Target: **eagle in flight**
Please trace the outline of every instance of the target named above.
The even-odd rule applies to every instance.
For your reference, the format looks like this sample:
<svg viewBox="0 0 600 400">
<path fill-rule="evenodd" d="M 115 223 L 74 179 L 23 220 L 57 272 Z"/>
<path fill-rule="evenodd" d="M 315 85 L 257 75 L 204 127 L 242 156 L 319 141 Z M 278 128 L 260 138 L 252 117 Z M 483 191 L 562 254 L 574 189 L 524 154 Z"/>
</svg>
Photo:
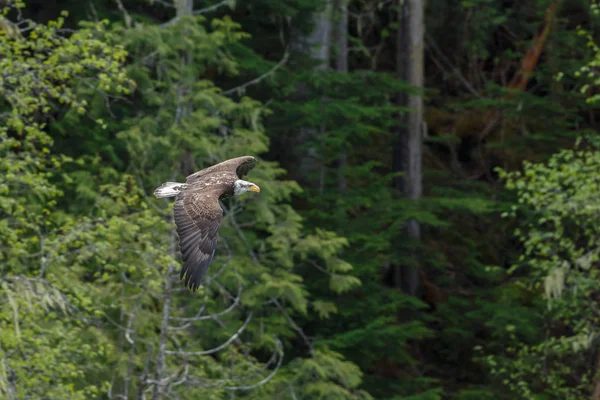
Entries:
<svg viewBox="0 0 600 400">
<path fill-rule="evenodd" d="M 167 182 L 158 187 L 154 192 L 155 198 L 176 197 L 173 211 L 183 262 L 180 272 L 180 279 L 185 278 L 185 285 L 194 292 L 200 285 L 210 262 L 213 258 L 216 248 L 218 232 L 223 213 L 219 200 L 228 197 L 237 196 L 249 191 L 260 192 L 260 188 L 255 184 L 241 179 L 256 165 L 256 158 L 249 156 L 243 156 L 225 161 L 194 173 L 188 176 L 185 183 Z"/>
</svg>

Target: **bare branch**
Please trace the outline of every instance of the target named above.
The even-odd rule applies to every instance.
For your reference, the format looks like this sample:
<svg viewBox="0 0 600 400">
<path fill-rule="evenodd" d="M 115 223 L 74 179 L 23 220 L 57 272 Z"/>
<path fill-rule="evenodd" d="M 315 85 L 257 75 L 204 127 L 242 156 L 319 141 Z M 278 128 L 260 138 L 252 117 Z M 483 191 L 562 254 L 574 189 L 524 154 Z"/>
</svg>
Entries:
<svg viewBox="0 0 600 400">
<path fill-rule="evenodd" d="M 222 0 L 222 1 L 214 5 L 204 8 L 203 9 L 193 10 L 191 14 L 194 15 L 199 15 L 207 13 L 216 10 L 221 7 L 229 4 L 231 0 Z M 162 28 L 178 23 L 181 18 L 181 16 L 177 16 L 159 26 Z"/>
<path fill-rule="evenodd" d="M 252 80 L 241 85 L 225 91 L 221 92 L 222 95 L 226 96 L 230 95 L 234 93 L 240 93 L 244 91 L 248 87 L 259 83 L 276 72 L 279 69 L 286 63 L 289 57 L 289 51 L 287 47 L 282 58 L 273 68 L 264 74 Z"/>
<path fill-rule="evenodd" d="M 207 13 L 215 10 L 230 3 L 230 0 L 222 0 L 222 1 L 214 5 L 206 7 L 202 9 L 192 11 L 195 16 L 196 15 Z"/>
<path fill-rule="evenodd" d="M 251 320 L 253 315 L 251 311 L 243 324 L 237 332 L 228 338 L 228 340 L 218 346 L 208 350 L 202 351 L 185 352 L 180 350 L 176 351 L 165 350 L 163 353 L 173 355 L 180 355 L 185 357 L 192 356 L 197 356 L 208 355 L 213 354 L 225 348 L 235 340 L 239 337 L 239 336 L 245 329 Z"/>
<path fill-rule="evenodd" d="M 170 317 L 171 320 L 186 322 L 195 322 L 205 320 L 218 318 L 231 312 L 240 304 L 240 300 L 242 289 L 241 281 L 238 286 L 238 290 L 237 294 L 232 303 L 228 308 L 218 313 L 202 316 L 202 314 L 205 308 L 203 305 L 195 317 Z M 169 328 L 172 329 L 177 329 L 175 328 Z"/>
<path fill-rule="evenodd" d="M 279 354 L 279 359 L 277 364 L 274 370 L 266 377 L 262 380 L 252 385 L 223 387 L 224 390 L 232 391 L 241 390 L 250 390 L 263 385 L 272 379 L 281 367 L 284 357 L 284 353 L 282 344 L 280 340 L 276 338 L 276 348 Z"/>
<path fill-rule="evenodd" d="M 294 330 L 299 333 L 302 338 L 307 346 L 311 355 L 315 354 L 314 353 L 314 349 L 310 341 L 303 331 L 293 320 L 285 311 L 284 307 L 281 304 L 276 298 L 272 298 L 268 301 L 275 305 L 286 318 Z M 254 263 L 260 264 L 258 258 L 252 249 L 247 241 L 243 232 L 235 220 L 235 219 L 231 213 L 226 213 L 230 221 L 236 232 L 242 241 L 246 245 L 248 252 Z M 225 212 L 227 210 L 224 208 Z"/>
<path fill-rule="evenodd" d="M 175 8 L 175 6 L 171 3 L 161 0 L 152 0 L 152 2 L 156 3 L 168 8 Z"/>
<path fill-rule="evenodd" d="M 171 312 L 172 288 L 173 279 L 172 274 L 174 270 L 173 266 L 169 265 L 165 273 L 164 294 L 160 335 L 156 366 L 155 380 L 159 382 L 162 381 L 166 366 L 166 351 L 170 312 Z M 159 384 L 154 386 L 152 397 L 153 400 L 159 400 L 164 393 L 165 386 Z M 171 231 L 171 242 L 170 251 L 174 260 L 176 246 L 175 231 L 173 228 Z M 172 220 L 174 223 L 174 217 L 172 216 Z"/>
<path fill-rule="evenodd" d="M 309 350 L 311 357 L 314 353 L 314 348 L 311 342 L 308 338 L 303 331 L 287 313 L 281 304 L 277 299 L 273 298 L 272 301 L 288 321 L 288 322 L 292 327 L 302 338 Z"/>
<path fill-rule="evenodd" d="M 135 339 L 131 339 L 128 335 L 131 330 L 132 322 L 135 318 L 137 324 L 137 314 L 129 314 L 128 327 L 128 331 L 125 336 L 130 344 L 130 352 L 129 356 L 127 373 L 125 377 L 124 397 L 128 399 L 129 391 L 129 385 L 131 378 L 134 366 L 135 350 Z M 137 335 L 137 329 L 133 332 Z"/>
<path fill-rule="evenodd" d="M 436 54 L 438 58 L 432 56 L 432 60 L 438 65 L 443 72 L 451 73 L 446 70 L 449 69 L 469 91 L 476 97 L 481 98 L 481 94 L 476 90 L 462 74 L 458 68 L 449 60 L 439 48 L 431 36 L 427 34 L 426 38 L 426 42 L 429 48 Z M 442 63 L 446 63 L 446 67 L 442 64 Z"/>
<path fill-rule="evenodd" d="M 195 379 L 188 379 L 189 382 L 202 387 L 209 388 L 220 388 L 224 390 L 233 391 L 250 390 L 265 384 L 274 377 L 281 367 L 284 357 L 283 347 L 281 341 L 277 338 L 275 338 L 275 348 L 274 355 L 278 356 L 277 364 L 273 370 L 264 378 L 258 382 L 251 385 L 226 386 L 225 384 L 232 381 L 234 379 L 226 380 L 220 380 L 202 381 Z M 247 379 L 248 375 L 241 379 Z M 240 380 L 239 378 L 233 378 Z"/>
<path fill-rule="evenodd" d="M 127 28 L 131 28 L 132 22 L 132 21 L 131 17 L 125 8 L 121 0 L 115 0 L 115 1 L 117 4 L 119 11 L 123 14 L 125 22 L 125 24 Z"/>
</svg>

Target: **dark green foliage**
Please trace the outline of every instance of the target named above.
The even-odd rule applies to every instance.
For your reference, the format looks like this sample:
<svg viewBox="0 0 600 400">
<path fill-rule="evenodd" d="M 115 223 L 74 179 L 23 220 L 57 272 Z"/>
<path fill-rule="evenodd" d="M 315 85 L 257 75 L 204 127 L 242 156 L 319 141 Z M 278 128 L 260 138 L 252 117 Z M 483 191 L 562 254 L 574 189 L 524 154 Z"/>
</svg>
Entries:
<svg viewBox="0 0 600 400">
<path fill-rule="evenodd" d="M 438 0 L 428 1 L 427 30 L 423 199 L 408 202 L 392 187 L 392 145 L 402 110 L 394 101 L 400 92 L 417 93 L 395 77 L 396 4 L 377 0 L 349 3 L 349 72 L 336 72 L 333 58 L 320 70 L 299 43 L 314 28 L 314 13 L 326 9 L 323 0 L 196 1 L 193 15 L 175 17 L 185 2 L 149 0 L 31 2 L 4 1 L 0 29 L 0 395 L 4 398 L 86 399 L 91 398 L 205 398 L 461 400 L 490 399 L 588 399 L 597 386 L 597 197 L 599 165 L 596 132 L 598 85 L 597 9 L 586 1 Z M 261 186 L 260 196 L 227 200 L 217 253 L 208 273 L 216 278 L 193 295 L 177 280 L 178 261 L 169 203 L 152 198 L 153 188 L 219 161 L 245 153 L 261 159 L 249 178 Z M 545 26 L 552 3 L 558 6 L 539 59 L 522 87 L 511 83 Z M 415 298 L 394 287 L 391 265 L 417 265 L 421 287 Z M 423 229 L 421 242 L 405 239 L 404 224 L 415 218 Z M 582 134 L 586 143 L 569 151 Z"/>
</svg>

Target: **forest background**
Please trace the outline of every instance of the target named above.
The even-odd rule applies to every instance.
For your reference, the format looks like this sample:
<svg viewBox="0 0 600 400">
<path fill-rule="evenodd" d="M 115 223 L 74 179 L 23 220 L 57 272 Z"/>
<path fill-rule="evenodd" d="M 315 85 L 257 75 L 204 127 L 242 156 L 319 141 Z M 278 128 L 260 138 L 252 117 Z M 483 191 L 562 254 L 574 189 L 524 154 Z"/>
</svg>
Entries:
<svg viewBox="0 0 600 400">
<path fill-rule="evenodd" d="M 598 6 L 586 0 L 301 0 L 1 0 L 0 35 L 0 394 L 6 399 L 413 399 L 600 399 L 599 307 L 600 207 L 600 141 L 597 134 L 600 52 L 597 46 Z M 205 287 L 193 294 L 178 279 L 179 261 L 169 202 L 151 197 L 154 187 L 228 158 L 252 154 L 261 160 L 248 178 L 262 187 L 260 195 L 225 201 L 219 244 Z"/>
</svg>

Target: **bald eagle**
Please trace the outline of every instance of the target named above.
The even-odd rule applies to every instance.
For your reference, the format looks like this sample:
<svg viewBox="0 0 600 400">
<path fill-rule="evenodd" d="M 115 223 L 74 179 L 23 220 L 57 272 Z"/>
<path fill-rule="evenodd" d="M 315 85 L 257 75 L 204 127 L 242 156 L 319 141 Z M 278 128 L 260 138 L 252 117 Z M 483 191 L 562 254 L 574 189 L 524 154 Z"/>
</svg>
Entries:
<svg viewBox="0 0 600 400">
<path fill-rule="evenodd" d="M 176 197 L 173 211 L 183 262 L 180 272 L 180 279 L 185 278 L 185 285 L 193 291 L 199 287 L 210 262 L 214 256 L 217 242 L 217 235 L 223 214 L 219 200 L 228 197 L 240 195 L 249 191 L 260 192 L 260 188 L 255 184 L 241 179 L 256 165 L 256 158 L 249 156 L 244 156 L 225 161 L 194 173 L 188 176 L 185 183 L 167 182 L 158 187 L 154 192 L 155 198 Z"/>
</svg>

